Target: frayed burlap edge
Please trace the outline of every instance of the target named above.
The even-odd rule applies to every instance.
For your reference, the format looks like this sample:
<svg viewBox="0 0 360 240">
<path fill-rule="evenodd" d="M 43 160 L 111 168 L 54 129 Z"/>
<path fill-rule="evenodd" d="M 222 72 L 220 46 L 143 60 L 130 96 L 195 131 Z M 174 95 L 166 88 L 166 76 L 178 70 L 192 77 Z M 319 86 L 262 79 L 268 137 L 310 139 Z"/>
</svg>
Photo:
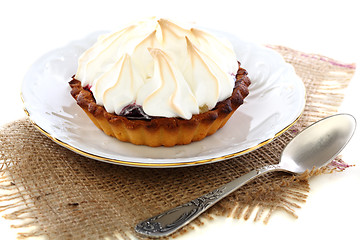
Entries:
<svg viewBox="0 0 360 240">
<path fill-rule="evenodd" d="M 318 169 L 313 169 L 297 176 L 291 176 L 291 178 L 279 178 L 270 185 L 259 189 L 251 194 L 244 190 L 244 193 L 246 201 L 239 202 L 232 198 L 231 196 L 223 200 L 190 224 L 171 236 L 170 238 L 175 238 L 192 230 L 197 226 L 202 226 L 206 221 L 215 219 L 213 215 L 231 217 L 238 219 L 242 218 L 247 221 L 255 210 L 256 215 L 253 220 L 256 221 L 262 220 L 266 224 L 269 220 L 272 214 L 277 211 L 283 211 L 296 218 L 295 210 L 301 208 L 301 204 L 306 202 L 307 194 L 310 190 L 308 180 L 310 177 L 322 174 L 328 174 L 345 170 L 349 166 L 340 159 L 342 158 L 337 158 L 328 166 Z M 42 229 L 37 217 L 39 211 L 32 202 L 32 198 L 25 189 L 27 188 L 19 187 L 10 176 L 2 171 L 7 168 L 7 162 L 2 162 L 2 170 L 0 180 L 0 189 L 8 193 L 0 196 L 0 212 L 3 212 L 2 217 L 8 220 L 16 220 L 17 223 L 10 227 L 22 230 L 18 234 L 18 239 L 25 239 L 35 237 L 43 237 L 47 238 L 48 234 L 46 230 Z M 270 191 L 274 191 L 282 196 L 280 201 L 275 204 L 267 204 L 262 197 Z M 106 237 L 108 239 L 129 239 L 133 237 L 133 233 L 120 231 Z M 70 203 L 67 205 L 76 207 L 79 203 Z"/>
</svg>

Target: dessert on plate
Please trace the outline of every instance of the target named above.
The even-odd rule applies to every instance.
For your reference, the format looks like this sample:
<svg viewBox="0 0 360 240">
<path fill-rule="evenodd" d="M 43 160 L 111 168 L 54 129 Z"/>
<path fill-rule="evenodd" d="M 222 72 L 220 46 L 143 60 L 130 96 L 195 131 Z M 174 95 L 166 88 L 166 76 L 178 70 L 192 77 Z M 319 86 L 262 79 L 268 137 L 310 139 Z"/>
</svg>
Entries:
<svg viewBox="0 0 360 240">
<path fill-rule="evenodd" d="M 134 23 L 118 31 L 99 37 L 98 41 L 81 55 L 78 61 L 78 69 L 70 82 L 71 94 L 95 125 L 107 134 L 123 141 L 135 144 L 153 146 L 170 146 L 188 144 L 202 139 L 214 133 L 224 125 L 235 111 L 243 102 L 248 93 L 250 82 L 245 69 L 241 68 L 232 47 L 229 42 L 201 29 L 185 26 L 166 19 L 151 18 Z"/>
</svg>

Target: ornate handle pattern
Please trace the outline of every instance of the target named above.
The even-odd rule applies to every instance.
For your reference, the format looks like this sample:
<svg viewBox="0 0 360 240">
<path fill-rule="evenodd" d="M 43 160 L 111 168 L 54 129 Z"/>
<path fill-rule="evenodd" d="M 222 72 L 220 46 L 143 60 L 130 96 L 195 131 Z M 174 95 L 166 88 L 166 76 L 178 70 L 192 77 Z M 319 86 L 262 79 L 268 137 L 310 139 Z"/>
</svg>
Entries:
<svg viewBox="0 0 360 240">
<path fill-rule="evenodd" d="M 217 202 L 225 197 L 249 181 L 258 176 L 267 172 L 279 170 L 281 166 L 273 165 L 254 170 L 215 190 L 187 203 L 150 218 L 136 225 L 135 229 L 137 233 L 152 237 L 157 237 L 168 236 L 193 220 Z"/>
<path fill-rule="evenodd" d="M 187 203 L 170 210 L 161 214 L 148 219 L 138 224 L 135 229 L 137 232 L 146 235 L 156 237 L 164 236 L 168 235 L 177 230 L 186 224 L 191 221 L 203 212 L 217 202 L 217 201 L 224 193 L 225 187 L 221 187 L 198 198 Z"/>
</svg>

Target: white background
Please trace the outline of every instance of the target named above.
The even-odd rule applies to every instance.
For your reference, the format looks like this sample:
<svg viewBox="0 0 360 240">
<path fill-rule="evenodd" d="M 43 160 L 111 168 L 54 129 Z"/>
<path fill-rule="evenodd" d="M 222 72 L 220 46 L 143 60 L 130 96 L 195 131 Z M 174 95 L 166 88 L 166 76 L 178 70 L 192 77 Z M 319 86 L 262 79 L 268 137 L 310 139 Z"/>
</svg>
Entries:
<svg viewBox="0 0 360 240">
<path fill-rule="evenodd" d="M 34 61 L 46 52 L 64 45 L 70 41 L 82 38 L 92 32 L 99 30 L 115 30 L 136 19 L 151 16 L 160 16 L 189 21 L 235 33 L 245 39 L 264 44 L 276 44 L 286 46 L 309 53 L 318 53 L 348 63 L 356 62 L 360 66 L 360 39 L 358 31 L 360 22 L 359 7 L 356 1 L 305 1 L 229 1 L 225 0 L 217 1 L 208 0 L 204 1 L 189 0 L 173 1 L 112 1 L 108 0 L 96 1 L 78 1 L 74 0 L 50 1 L 0 1 L 0 102 L 1 106 L 0 123 L 2 125 L 25 116 L 20 97 L 20 89 L 23 76 Z M 267 225 L 259 222 L 219 218 L 179 239 L 259 239 L 264 238 L 293 239 L 322 237 L 320 239 L 359 239 L 360 191 L 360 174 L 359 157 L 360 129 L 343 153 L 346 162 L 358 165 L 340 173 L 316 177 L 310 181 L 311 190 L 307 201 L 297 213 L 300 217 L 296 220 L 282 213 L 275 214 Z M 351 113 L 360 121 L 359 94 L 360 76 L 357 72 L 348 89 L 344 103 L 340 111 Z M 0 219 L 1 239 L 15 239 L 16 230 L 10 228 L 12 222 Z"/>
</svg>

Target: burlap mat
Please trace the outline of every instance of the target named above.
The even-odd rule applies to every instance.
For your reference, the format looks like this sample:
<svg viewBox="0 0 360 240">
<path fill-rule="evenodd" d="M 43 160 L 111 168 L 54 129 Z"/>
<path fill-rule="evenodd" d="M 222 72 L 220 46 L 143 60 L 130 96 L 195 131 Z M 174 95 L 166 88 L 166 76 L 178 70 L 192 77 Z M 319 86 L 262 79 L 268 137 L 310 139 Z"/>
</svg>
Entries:
<svg viewBox="0 0 360 240">
<path fill-rule="evenodd" d="M 134 225 L 139 221 L 193 199 L 259 166 L 277 163 L 280 153 L 287 142 L 303 128 L 313 122 L 336 112 L 343 98 L 343 91 L 347 86 L 355 71 L 355 64 L 343 64 L 331 59 L 313 54 L 307 54 L 280 46 L 270 46 L 283 55 L 285 59 L 295 67 L 297 73 L 304 81 L 307 91 L 307 103 L 305 111 L 299 121 L 290 129 L 271 143 L 253 152 L 237 158 L 207 165 L 183 168 L 167 169 L 145 169 L 119 166 L 100 162 L 83 157 L 59 146 L 38 132 L 28 120 L 20 120 L 3 127 L 0 134 L 1 151 L 0 158 L 2 166 L 0 186 L 5 193 L 0 198 L 0 208 L 5 218 L 15 220 L 13 227 L 23 228 L 18 238 L 25 238 L 35 236 L 43 236 L 49 239 L 126 239 L 134 235 L 139 238 L 133 230 Z M 217 215 L 248 219 L 251 215 L 256 220 L 267 222 L 274 211 L 284 211 L 296 217 L 295 211 L 306 198 L 309 190 L 308 179 L 311 175 L 342 170 L 348 166 L 339 158 L 326 168 L 309 172 L 301 176 L 293 176 L 282 173 L 271 173 L 255 180 L 220 202 L 177 235 L 193 229 L 194 224 L 202 224 L 202 219 Z"/>
</svg>

